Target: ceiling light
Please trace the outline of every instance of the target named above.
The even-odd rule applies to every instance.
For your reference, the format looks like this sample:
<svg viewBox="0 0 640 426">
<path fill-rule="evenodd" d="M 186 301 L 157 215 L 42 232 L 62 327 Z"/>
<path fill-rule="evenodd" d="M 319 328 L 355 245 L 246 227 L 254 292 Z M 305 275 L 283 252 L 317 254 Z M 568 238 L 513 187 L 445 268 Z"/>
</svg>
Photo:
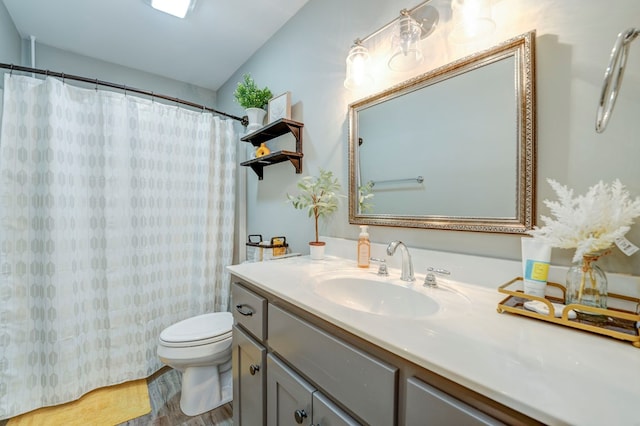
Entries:
<svg viewBox="0 0 640 426">
<path fill-rule="evenodd" d="M 179 18 L 184 18 L 188 12 L 192 9 L 195 3 L 195 0 L 148 0 L 149 3 L 153 8 L 168 14 L 175 16 Z"/>
</svg>

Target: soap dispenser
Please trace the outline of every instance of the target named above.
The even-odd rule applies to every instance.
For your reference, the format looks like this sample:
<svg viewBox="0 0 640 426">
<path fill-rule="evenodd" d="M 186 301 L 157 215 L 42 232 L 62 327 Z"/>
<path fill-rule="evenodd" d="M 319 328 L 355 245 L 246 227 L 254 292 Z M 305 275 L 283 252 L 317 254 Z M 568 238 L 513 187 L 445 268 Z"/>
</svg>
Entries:
<svg viewBox="0 0 640 426">
<path fill-rule="evenodd" d="M 358 267 L 363 268 L 368 268 L 370 264 L 370 244 L 369 235 L 367 231 L 368 225 L 360 225 L 361 231 L 359 235 L 357 246 L 357 261 Z"/>
</svg>

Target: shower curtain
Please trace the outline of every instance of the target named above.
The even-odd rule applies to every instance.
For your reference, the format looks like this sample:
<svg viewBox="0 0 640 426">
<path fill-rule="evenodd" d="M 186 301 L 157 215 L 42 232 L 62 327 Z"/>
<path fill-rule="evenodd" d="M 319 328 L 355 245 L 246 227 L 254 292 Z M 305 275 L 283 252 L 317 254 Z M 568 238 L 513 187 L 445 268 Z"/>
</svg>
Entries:
<svg viewBox="0 0 640 426">
<path fill-rule="evenodd" d="M 5 75 L 3 112 L 0 143 L 0 420 L 38 408 L 74 400 L 95 388 L 149 376 L 162 366 L 156 355 L 157 338 L 164 327 L 189 316 L 228 309 L 229 279 L 224 267 L 232 262 L 235 190 L 235 136 L 232 122 L 201 112 L 195 112 L 114 92 L 78 88 L 52 78 L 41 80 L 29 77 Z"/>
</svg>

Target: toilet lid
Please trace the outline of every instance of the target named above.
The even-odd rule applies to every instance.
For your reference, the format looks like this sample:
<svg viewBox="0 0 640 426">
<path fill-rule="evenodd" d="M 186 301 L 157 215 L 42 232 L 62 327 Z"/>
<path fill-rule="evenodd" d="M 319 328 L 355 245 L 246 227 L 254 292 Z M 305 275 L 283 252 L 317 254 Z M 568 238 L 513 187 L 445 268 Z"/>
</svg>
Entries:
<svg viewBox="0 0 640 426">
<path fill-rule="evenodd" d="M 160 340 L 169 343 L 182 343 L 193 342 L 197 344 L 204 344 L 204 341 L 216 341 L 230 336 L 233 322 L 233 317 L 231 313 L 227 312 L 216 312 L 188 318 L 172 325 L 163 330 L 160 335 Z"/>
</svg>

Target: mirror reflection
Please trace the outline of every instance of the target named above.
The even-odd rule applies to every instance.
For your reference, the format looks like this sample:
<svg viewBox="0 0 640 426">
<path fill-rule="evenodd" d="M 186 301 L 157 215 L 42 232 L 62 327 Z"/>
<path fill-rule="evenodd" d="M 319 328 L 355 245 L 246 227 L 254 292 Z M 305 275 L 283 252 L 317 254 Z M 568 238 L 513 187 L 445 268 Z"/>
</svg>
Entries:
<svg viewBox="0 0 640 426">
<path fill-rule="evenodd" d="M 534 186 L 534 144 L 533 41 L 536 34 L 532 32 L 418 77 L 388 90 L 352 104 L 349 108 L 350 219 L 350 223 L 496 232 L 522 233 L 533 226 Z"/>
</svg>

